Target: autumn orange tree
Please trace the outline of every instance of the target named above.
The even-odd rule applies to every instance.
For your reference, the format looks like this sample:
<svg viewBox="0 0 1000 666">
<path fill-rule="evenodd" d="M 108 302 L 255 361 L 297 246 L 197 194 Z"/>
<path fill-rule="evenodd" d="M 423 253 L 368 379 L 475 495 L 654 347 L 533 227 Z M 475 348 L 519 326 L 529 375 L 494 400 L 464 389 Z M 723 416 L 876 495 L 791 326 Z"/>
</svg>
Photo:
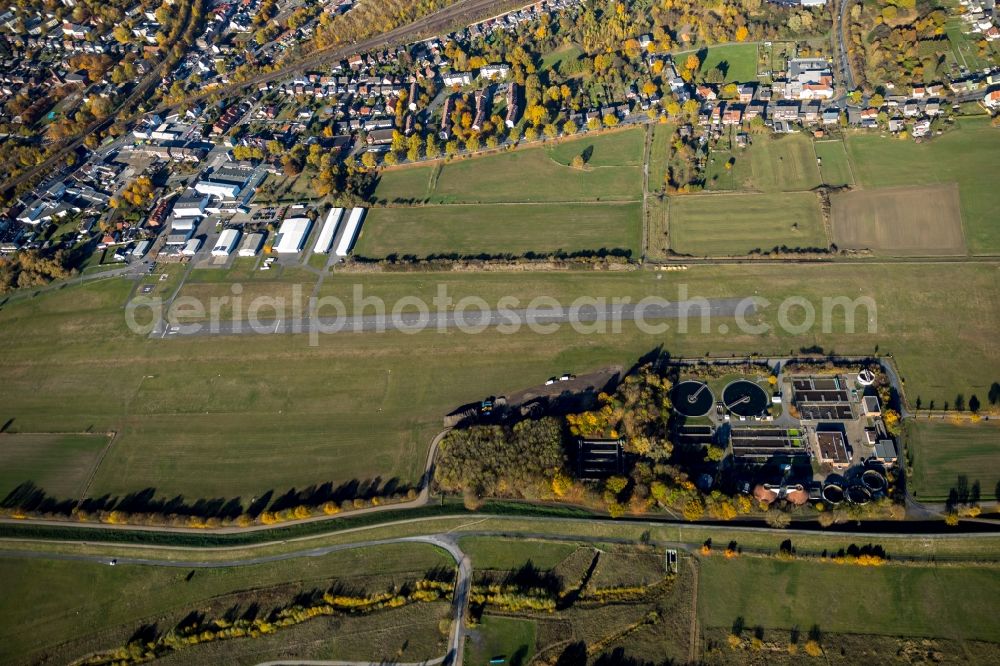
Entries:
<svg viewBox="0 0 1000 666">
<path fill-rule="evenodd" d="M 669 456 L 671 449 L 667 436 L 667 424 L 670 408 L 669 392 L 671 387 L 670 381 L 658 373 L 650 363 L 625 378 L 613 395 L 602 393 L 598 396 L 599 408 L 580 413 L 567 415 L 566 419 L 572 435 L 591 438 L 624 438 L 626 450 L 655 459 L 663 459 Z"/>
</svg>

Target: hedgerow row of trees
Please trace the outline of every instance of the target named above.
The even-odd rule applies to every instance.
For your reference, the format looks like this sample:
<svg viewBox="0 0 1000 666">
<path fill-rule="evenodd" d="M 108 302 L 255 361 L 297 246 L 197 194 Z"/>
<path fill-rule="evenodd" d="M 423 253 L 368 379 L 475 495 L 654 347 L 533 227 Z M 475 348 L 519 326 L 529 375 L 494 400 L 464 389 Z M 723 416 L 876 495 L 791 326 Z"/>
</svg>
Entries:
<svg viewBox="0 0 1000 666">
<path fill-rule="evenodd" d="M 231 618 L 221 617 L 210 619 L 199 618 L 190 622 L 186 622 L 160 635 L 134 639 L 123 646 L 93 655 L 75 663 L 90 666 L 127 666 L 151 661 L 171 653 L 201 644 L 239 638 L 258 638 L 321 616 L 366 615 L 411 604 L 432 602 L 450 598 L 454 589 L 453 583 L 446 581 L 421 579 L 405 586 L 386 591 L 369 594 L 357 593 L 351 595 L 333 587 L 312 602 L 297 602 L 275 609 L 263 616 Z"/>
</svg>

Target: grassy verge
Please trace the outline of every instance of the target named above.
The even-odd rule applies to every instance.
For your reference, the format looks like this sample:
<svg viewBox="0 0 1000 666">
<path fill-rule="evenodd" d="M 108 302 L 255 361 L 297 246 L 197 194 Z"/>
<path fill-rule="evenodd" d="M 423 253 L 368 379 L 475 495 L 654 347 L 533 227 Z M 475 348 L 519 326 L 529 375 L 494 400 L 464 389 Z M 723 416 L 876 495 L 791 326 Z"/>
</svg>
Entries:
<svg viewBox="0 0 1000 666">
<path fill-rule="evenodd" d="M 539 569 L 552 569 L 577 549 L 577 545 L 572 543 L 499 539 L 488 537 L 464 537 L 459 540 L 459 545 L 472 561 L 474 569 L 516 570 L 529 562 Z"/>
<path fill-rule="evenodd" d="M 490 532 L 535 535 L 542 530 L 552 541 L 586 539 L 671 542 L 699 546 L 709 539 L 722 546 L 734 539 L 742 547 L 761 552 L 777 552 L 781 542 L 789 537 L 799 553 L 815 555 L 870 543 L 881 545 L 890 557 L 950 560 L 994 560 L 1000 543 L 999 534 L 982 533 L 972 537 L 945 533 L 917 535 L 866 533 L 863 525 L 845 526 L 838 531 L 792 530 L 776 533 L 749 526 L 664 523 L 641 520 L 615 520 L 589 515 L 569 507 L 534 507 L 530 505 L 489 502 L 477 513 L 466 512 L 459 504 L 449 503 L 441 507 L 369 515 L 246 533 L 224 535 L 157 533 L 139 531 L 70 529 L 22 524 L 0 526 L 5 549 L 13 551 L 31 550 L 89 555 L 142 557 L 175 561 L 193 558 L 224 562 L 236 558 L 275 555 L 306 548 L 438 533 Z"/>
<path fill-rule="evenodd" d="M 534 652 L 536 628 L 535 621 L 513 618 L 485 616 L 466 639 L 467 663 L 478 666 L 488 664 L 495 659 L 504 659 L 502 663 L 513 664 L 529 664 Z"/>
</svg>

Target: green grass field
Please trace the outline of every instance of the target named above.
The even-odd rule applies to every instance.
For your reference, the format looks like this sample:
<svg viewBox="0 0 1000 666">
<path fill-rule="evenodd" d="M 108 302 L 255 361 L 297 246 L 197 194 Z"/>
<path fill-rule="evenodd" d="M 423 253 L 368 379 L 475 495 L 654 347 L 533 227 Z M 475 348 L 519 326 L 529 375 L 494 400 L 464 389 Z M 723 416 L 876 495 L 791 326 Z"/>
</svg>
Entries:
<svg viewBox="0 0 1000 666">
<path fill-rule="evenodd" d="M 870 634 L 995 641 L 1000 640 L 1000 628 L 994 620 L 997 596 L 1000 592 L 1000 578 L 993 569 L 972 567 L 887 566 L 870 568 L 806 561 L 784 562 L 746 557 L 738 559 L 708 558 L 702 561 L 698 601 L 699 614 L 705 626 L 730 628 L 739 617 L 746 628 L 783 629 L 799 628 L 804 636 L 814 625 L 824 634 Z"/>
<path fill-rule="evenodd" d="M 384 171 L 380 173 L 375 194 L 377 198 L 389 201 L 406 200 L 422 200 L 429 197 L 435 177 L 444 167 L 439 163 L 433 165 L 410 167 Z"/>
<path fill-rule="evenodd" d="M 632 128 L 609 133 L 598 134 L 590 137 L 584 137 L 560 142 L 548 149 L 548 154 L 551 159 L 565 166 L 569 166 L 574 157 L 583 155 L 587 166 L 596 169 L 602 167 L 642 166 L 644 139 L 644 130 Z"/>
<path fill-rule="evenodd" d="M 424 256 L 453 253 L 464 255 L 546 253 L 560 250 L 568 252 L 620 248 L 637 253 L 640 240 L 641 203 L 609 204 L 575 204 L 461 205 L 371 209 L 354 253 L 368 257 L 383 257 L 391 254 Z"/>
<path fill-rule="evenodd" d="M 703 56 L 700 70 L 703 74 L 721 65 L 725 72 L 724 78 L 726 82 L 757 82 L 757 44 L 753 43 L 747 44 L 735 44 L 707 47 L 707 55 Z M 693 54 L 703 55 L 701 51 L 685 51 L 674 56 L 675 61 L 682 67 L 687 56 Z"/>
<path fill-rule="evenodd" d="M 670 216 L 671 248 L 678 253 L 701 256 L 740 255 L 755 249 L 766 251 L 782 244 L 791 248 L 827 247 L 829 243 L 824 229 L 818 198 L 811 192 L 775 194 L 717 194 L 698 196 L 679 196 L 670 198 Z"/>
<path fill-rule="evenodd" d="M 12 418 L 14 432 L 116 432 L 120 434 L 99 468 L 90 494 L 121 494 L 152 487 L 160 497 L 237 498 L 245 505 L 266 491 L 375 478 L 417 481 L 432 437 L 442 428 L 442 416 L 456 407 L 487 395 L 505 395 L 564 372 L 580 373 L 612 364 L 627 364 L 660 345 L 675 355 L 782 353 L 816 344 L 843 353 L 892 353 L 904 377 L 909 398 L 942 403 L 960 393 L 985 395 L 1000 363 L 994 334 L 1000 323 L 1000 277 L 994 264 L 766 265 L 696 266 L 679 273 L 630 272 L 331 274 L 319 294 L 350 297 L 356 285 L 391 304 L 405 295 L 431 300 L 443 285 L 455 300 L 474 294 L 495 305 L 502 296 L 515 296 L 523 308 L 535 296 L 550 295 L 569 305 L 578 296 L 640 298 L 651 294 L 677 300 L 684 285 L 689 297 L 767 297 L 772 305 L 750 319 L 773 327 L 760 335 L 740 332 L 727 318 L 728 334 L 719 335 L 715 322 L 705 334 L 695 321 L 689 332 L 644 333 L 626 323 L 619 334 L 580 334 L 567 327 L 544 337 L 525 329 L 507 336 L 491 329 L 478 335 L 444 332 L 326 335 L 311 347 L 306 336 L 179 337 L 158 341 L 127 331 L 122 306 L 131 286 L 124 280 L 69 287 L 2 307 L 0 317 L 6 343 L 0 350 L 0 423 Z M 877 332 L 846 332 L 836 312 L 826 333 L 820 324 L 805 334 L 786 333 L 776 326 L 778 303 L 793 294 L 813 302 L 821 321 L 823 296 L 871 296 L 878 306 Z M 231 294 L 228 283 L 194 284 L 202 296 Z"/>
<path fill-rule="evenodd" d="M 964 229 L 968 248 L 975 254 L 992 254 L 1000 252 L 1000 218 L 996 213 L 1000 204 L 1000 191 L 995 182 L 995 157 L 1000 147 L 1000 133 L 991 127 L 987 118 L 968 118 L 960 121 L 961 130 L 948 132 L 925 143 L 897 140 L 866 133 L 856 133 L 848 135 L 847 146 L 858 182 L 866 188 L 905 186 L 958 182 Z"/>
<path fill-rule="evenodd" d="M 0 434 L 0 499 L 24 482 L 29 481 L 61 497 L 80 497 L 88 478 L 98 462 L 100 452 L 108 442 L 108 436 L 101 434 Z"/>
<path fill-rule="evenodd" d="M 525 203 L 579 201 L 633 201 L 641 198 L 642 129 L 633 128 L 563 141 L 553 146 L 534 146 L 494 155 L 455 161 L 442 165 L 419 166 L 382 172 L 375 194 L 376 199 L 392 202 L 399 200 L 426 201 L 430 203 Z M 567 166 L 574 156 L 586 152 L 590 155 L 586 169 L 577 169 Z"/>
<path fill-rule="evenodd" d="M 539 70 L 546 70 L 554 67 L 558 67 L 560 63 L 572 61 L 579 59 L 584 53 L 581 47 L 574 43 L 557 48 L 545 54 L 542 58 Z"/>
<path fill-rule="evenodd" d="M 980 70 L 994 66 L 1000 61 L 1000 50 L 994 42 L 987 45 L 985 58 L 980 54 L 977 42 L 981 39 L 981 35 L 964 33 L 968 24 L 958 17 L 951 17 L 945 25 L 945 32 L 950 42 L 956 59 L 959 64 L 973 71 Z"/>
<path fill-rule="evenodd" d="M 536 568 L 548 570 L 553 568 L 579 548 L 574 543 L 514 540 L 485 537 L 465 537 L 460 540 L 460 547 L 470 558 L 475 569 L 511 570 L 520 568 L 530 561 Z"/>
<path fill-rule="evenodd" d="M 854 184 L 853 178 L 844 142 L 840 140 L 823 140 L 814 142 L 815 153 L 822 161 L 820 168 L 822 183 L 833 187 Z"/>
<path fill-rule="evenodd" d="M 810 190 L 823 183 L 817 163 L 812 139 L 800 133 L 780 135 L 754 135 L 750 146 L 732 151 L 716 151 L 711 154 L 706 170 L 707 188 L 711 190 L 731 190 L 764 192 L 768 193 Z M 726 170 L 726 164 L 732 157 L 734 161 L 732 168 Z"/>
<path fill-rule="evenodd" d="M 997 495 L 1000 485 L 1000 428 L 991 423 L 958 425 L 945 422 L 936 422 L 921 420 L 907 425 L 907 444 L 913 460 L 913 477 L 909 480 L 911 492 L 918 499 L 930 501 L 947 499 L 950 491 L 958 488 L 960 475 L 966 477 L 969 489 L 977 482 L 980 484 L 982 501 L 1000 501 Z"/>
<path fill-rule="evenodd" d="M 650 151 L 649 168 L 649 188 L 652 193 L 664 189 L 665 181 L 668 164 L 668 158 L 669 144 L 673 137 L 676 126 L 671 124 L 656 124 L 653 129 L 653 138 Z"/>
<path fill-rule="evenodd" d="M 738 183 L 742 178 L 744 182 L 741 189 L 754 189 L 766 192 L 808 190 L 820 185 L 821 181 L 811 138 L 796 132 L 795 134 L 755 137 L 752 144 L 747 150 L 750 160 L 738 158 L 733 170 Z"/>
<path fill-rule="evenodd" d="M 0 557 L 0 576 L 5 582 L 5 603 L 0 604 L 0 661 L 12 660 L 66 642 L 93 636 L 102 638 L 92 649 L 108 649 L 119 644 L 144 622 L 173 617 L 174 623 L 190 611 L 205 607 L 211 599 L 246 591 L 285 586 L 286 603 L 299 591 L 330 587 L 337 579 L 363 587 L 368 579 L 377 588 L 421 577 L 428 569 L 455 564 L 445 552 L 420 544 L 400 544 L 344 551 L 320 557 L 307 557 L 265 564 L 196 570 L 121 564 L 115 567 L 97 563 Z M 80 654 L 66 654 L 60 661 L 67 663 Z M 254 595 L 241 600 L 247 607 Z"/>
<path fill-rule="evenodd" d="M 528 664 L 534 653 L 536 634 L 536 623 L 531 620 L 491 616 L 484 616 L 481 621 L 466 638 L 466 662 L 473 666 L 487 666 L 494 659 L 505 659 L 502 663 L 514 666 Z"/>
</svg>

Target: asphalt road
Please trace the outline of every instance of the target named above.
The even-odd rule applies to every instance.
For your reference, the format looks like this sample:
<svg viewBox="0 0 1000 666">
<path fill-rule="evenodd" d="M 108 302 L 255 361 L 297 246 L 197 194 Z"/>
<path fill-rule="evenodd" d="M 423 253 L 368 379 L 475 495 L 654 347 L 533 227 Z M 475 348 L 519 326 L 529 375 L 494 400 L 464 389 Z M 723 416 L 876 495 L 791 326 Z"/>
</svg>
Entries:
<svg viewBox="0 0 1000 666">
<path fill-rule="evenodd" d="M 854 80 L 845 39 L 844 22 L 845 12 L 849 12 L 853 0 L 841 0 L 839 4 L 837 13 L 834 24 L 834 29 L 837 36 L 837 44 L 840 62 L 846 88 L 849 91 L 855 89 Z"/>
<path fill-rule="evenodd" d="M 182 323 L 159 320 L 150 333 L 150 338 L 163 339 L 182 336 L 257 334 L 264 335 L 295 333 L 378 333 L 392 331 L 413 333 L 430 330 L 443 331 L 454 328 L 474 333 L 491 328 L 504 332 L 512 333 L 527 327 L 540 333 L 552 332 L 561 325 L 581 325 L 594 332 L 613 331 L 617 322 L 643 323 L 661 332 L 670 327 L 663 320 L 696 320 L 692 325 L 701 325 L 702 319 L 748 316 L 755 311 L 754 301 L 746 298 L 723 299 L 668 302 L 659 298 L 656 302 L 621 304 L 589 304 L 518 309 L 470 309 L 433 312 L 412 310 L 405 312 L 335 316 L 296 316 L 284 318 L 209 321 Z"/>
</svg>

